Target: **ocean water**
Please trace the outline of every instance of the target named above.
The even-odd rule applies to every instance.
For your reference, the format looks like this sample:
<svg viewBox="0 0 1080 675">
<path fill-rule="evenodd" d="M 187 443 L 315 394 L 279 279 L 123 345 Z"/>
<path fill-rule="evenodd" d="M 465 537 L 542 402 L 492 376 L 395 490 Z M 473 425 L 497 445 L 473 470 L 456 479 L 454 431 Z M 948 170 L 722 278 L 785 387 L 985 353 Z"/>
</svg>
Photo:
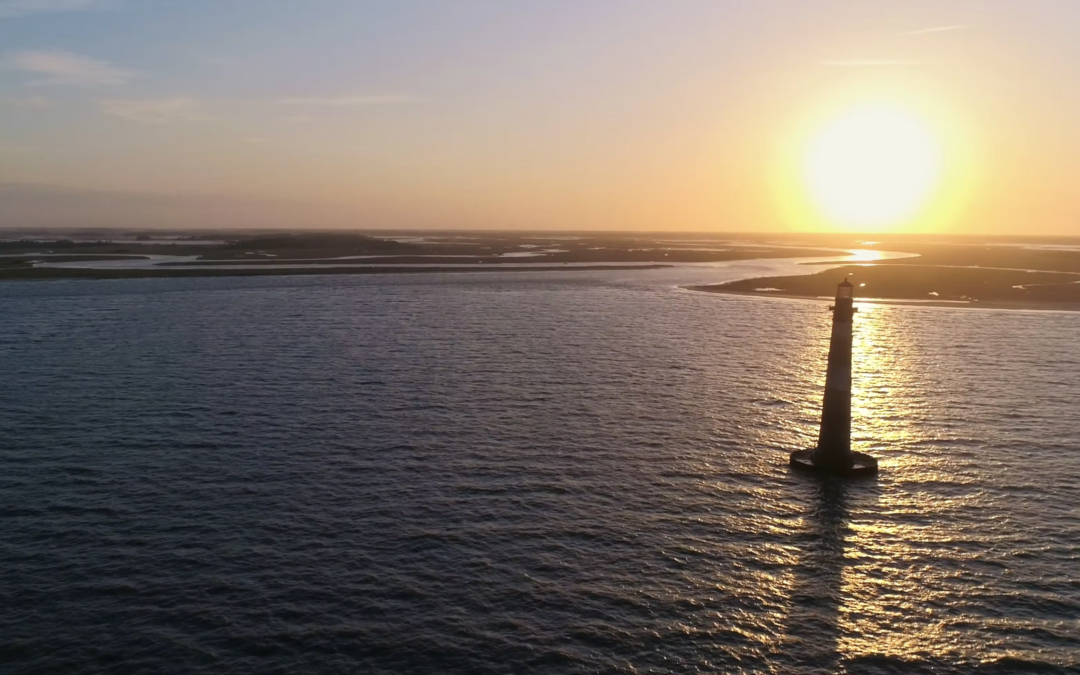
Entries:
<svg viewBox="0 0 1080 675">
<path fill-rule="evenodd" d="M 1080 314 L 866 306 L 856 315 L 854 435 L 857 448 L 880 458 L 879 479 L 838 484 L 789 473 L 786 453 L 815 442 L 830 318 L 824 303 L 699 294 L 676 288 L 784 266 L 774 261 L 655 271 L 175 279 L 0 283 L 0 673 L 764 673 L 1077 672 L 1080 664 Z"/>
</svg>

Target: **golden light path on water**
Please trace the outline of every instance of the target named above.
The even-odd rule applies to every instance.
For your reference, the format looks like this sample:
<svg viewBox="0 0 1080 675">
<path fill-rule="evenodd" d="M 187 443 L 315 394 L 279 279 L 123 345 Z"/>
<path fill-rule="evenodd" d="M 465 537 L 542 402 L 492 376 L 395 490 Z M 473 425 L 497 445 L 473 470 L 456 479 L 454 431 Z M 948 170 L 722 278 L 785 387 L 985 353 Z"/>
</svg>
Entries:
<svg viewBox="0 0 1080 675">
<path fill-rule="evenodd" d="M 979 480 L 943 455 L 913 454 L 907 450 L 937 441 L 919 434 L 935 415 L 927 401 L 947 385 L 947 374 L 934 375 L 938 364 L 930 360 L 910 314 L 888 307 L 859 302 L 853 348 L 853 448 L 879 457 L 883 474 L 875 482 L 818 483 L 809 511 L 787 522 L 766 519 L 760 526 L 766 530 L 796 532 L 801 545 L 757 551 L 775 570 L 752 577 L 757 588 L 772 587 L 787 596 L 756 635 L 763 652 L 796 654 L 799 661 L 819 663 L 828 672 L 853 659 L 889 657 L 902 661 L 917 653 L 924 657 L 982 659 L 980 648 L 946 615 L 957 585 L 965 583 L 964 564 L 983 557 L 982 546 L 968 546 L 959 512 L 979 509 L 981 490 L 957 489 L 954 496 L 930 495 L 925 485 L 969 486 Z M 816 383 L 817 392 L 824 386 L 823 347 L 827 347 L 829 321 L 821 320 L 787 368 Z M 820 399 L 815 396 L 799 400 L 799 418 L 816 420 L 820 414 Z M 784 625 L 779 644 L 770 627 L 775 622 Z M 805 446 L 814 444 L 804 428 L 798 431 Z M 1003 620 L 1002 628 L 1017 627 L 1016 619 Z M 1002 643 L 996 657 L 1011 651 Z M 768 500 L 767 489 L 762 489 L 761 500 Z M 937 557 L 943 564 L 926 564 Z"/>
<path fill-rule="evenodd" d="M 31 284 L 1 287 L 0 365 L 21 378 L 0 420 L 16 461 L 0 477 L 19 507 L 15 536 L 40 559 L 4 559 L 22 599 L 2 632 L 49 652 L 97 653 L 116 591 L 172 611 L 146 621 L 166 631 L 208 611 L 204 596 L 228 592 L 220 623 L 196 627 L 185 637 L 244 671 L 279 668 L 298 640 L 320 640 L 334 660 L 364 640 L 403 648 L 359 656 L 360 671 L 425 672 L 455 653 L 462 672 L 503 673 L 508 658 L 537 666 L 521 672 L 1066 672 L 1077 665 L 1080 605 L 1075 582 L 1080 439 L 1074 421 L 1080 315 L 861 304 L 854 326 L 854 445 L 881 460 L 878 479 L 833 484 L 789 471 L 787 454 L 816 442 L 831 321 L 825 299 L 761 298 L 677 290 L 695 284 L 818 271 L 789 260 L 618 272 L 180 279 L 110 284 Z M 335 666 L 306 655 L 284 663 L 294 672 L 328 672 Z M 146 649 L 136 632 L 114 631 L 111 652 Z M 159 663 L 202 664 L 162 643 Z M 122 562 L 114 542 L 149 539 Z M 75 536 L 87 553 L 67 568 Z M 42 583 L 40 558 L 61 570 Z M 65 631 L 58 635 L 42 617 L 63 617 Z M 252 645 L 268 656 L 252 662 Z M 106 582 L 87 589 L 88 575 Z M 192 577 L 187 562 L 205 566 Z"/>
<path fill-rule="evenodd" d="M 929 456 L 897 450 L 936 442 L 917 433 L 935 416 L 926 399 L 947 385 L 947 376 L 923 356 L 928 345 L 920 344 L 919 332 L 908 325 L 911 315 L 869 303 L 859 303 L 853 349 L 852 448 L 878 456 L 882 473 L 876 486 L 835 486 L 836 493 L 824 492 L 816 526 L 825 540 L 833 537 L 835 559 L 818 562 L 835 565 L 840 583 L 837 612 L 837 652 L 846 659 L 882 655 L 902 659 L 917 653 L 945 658 L 960 655 L 978 663 L 983 652 L 944 617 L 935 615 L 954 601 L 953 592 L 970 581 L 964 566 L 984 558 L 984 544 L 965 534 L 962 513 L 979 510 L 984 491 L 973 488 L 980 478 L 967 472 L 946 455 Z M 919 488 L 933 484 L 969 487 L 946 497 Z M 860 493 L 860 514 L 845 508 L 845 493 Z M 949 565 L 929 565 L 927 559 L 947 557 Z M 1016 628 L 1017 619 L 1001 619 L 1001 628 Z M 883 633 L 881 624 L 905 628 Z"/>
<path fill-rule="evenodd" d="M 1041 540 L 1008 522 L 1009 492 L 1024 488 L 1025 477 L 1007 478 L 1003 461 L 987 458 L 986 444 L 1011 445 L 1017 439 L 988 437 L 978 408 L 1014 405 L 1007 393 L 1011 376 L 999 373 L 1012 359 L 988 368 L 1002 382 L 985 392 L 979 387 L 987 355 L 1015 354 L 1018 337 L 1007 331 L 986 335 L 989 326 L 1016 326 L 1008 314 L 972 314 L 950 309 L 900 307 L 858 302 L 853 345 L 853 447 L 880 459 L 882 472 L 878 479 L 837 485 L 789 476 L 797 504 L 766 482 L 733 490 L 729 477 L 703 483 L 714 500 L 733 503 L 741 515 L 734 541 L 700 542 L 694 546 L 732 564 L 736 572 L 720 586 L 699 578 L 698 591 L 677 596 L 678 601 L 709 607 L 726 593 L 757 611 L 716 616 L 710 635 L 732 635 L 756 645 L 754 652 L 776 660 L 818 664 L 816 672 L 839 672 L 844 664 L 874 667 L 875 662 L 995 663 L 1008 658 L 1030 661 L 1037 642 L 1018 642 L 1016 634 L 1058 637 L 1075 627 L 1051 617 L 1060 601 L 1038 568 L 1024 569 L 1013 556 Z M 761 312 L 757 339 L 785 357 L 769 364 L 768 390 L 762 392 L 760 414 L 740 421 L 738 436 L 757 439 L 751 445 L 785 451 L 813 446 L 820 417 L 831 316 L 820 300 L 709 298 L 716 303 L 742 303 L 739 312 Z M 769 475 L 776 457 L 765 454 L 748 458 L 737 474 L 753 483 L 752 475 Z M 807 310 L 777 335 L 761 335 L 760 326 L 794 306 Z M 719 411 L 730 383 L 717 374 L 717 385 L 702 396 L 716 407 L 717 428 L 732 433 Z M 745 355 L 730 348 L 713 357 L 718 373 Z M 851 261 L 868 262 L 896 255 L 859 249 Z M 687 473 L 711 474 L 724 464 L 706 460 Z M 986 609 L 996 601 L 1026 603 L 1024 610 Z M 702 325 L 711 332 L 731 323 L 731 314 Z M 1047 366 L 1020 360 L 1010 365 L 1022 372 Z M 731 533 L 732 522 L 724 519 L 712 526 Z M 749 363 L 762 351 L 747 349 Z"/>
</svg>

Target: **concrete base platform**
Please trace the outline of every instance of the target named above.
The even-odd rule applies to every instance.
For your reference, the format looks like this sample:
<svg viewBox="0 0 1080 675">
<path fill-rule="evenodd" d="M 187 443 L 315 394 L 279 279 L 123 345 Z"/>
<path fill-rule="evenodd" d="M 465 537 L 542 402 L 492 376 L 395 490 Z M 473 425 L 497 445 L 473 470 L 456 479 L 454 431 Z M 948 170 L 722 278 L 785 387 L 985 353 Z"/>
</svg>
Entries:
<svg viewBox="0 0 1080 675">
<path fill-rule="evenodd" d="M 816 465 L 813 460 L 814 449 L 796 450 L 790 454 L 790 466 L 795 469 L 819 474 L 846 477 L 863 477 L 876 475 L 878 468 L 877 460 L 871 456 L 864 453 L 851 452 L 854 462 L 851 467 L 840 467 L 828 465 Z"/>
</svg>

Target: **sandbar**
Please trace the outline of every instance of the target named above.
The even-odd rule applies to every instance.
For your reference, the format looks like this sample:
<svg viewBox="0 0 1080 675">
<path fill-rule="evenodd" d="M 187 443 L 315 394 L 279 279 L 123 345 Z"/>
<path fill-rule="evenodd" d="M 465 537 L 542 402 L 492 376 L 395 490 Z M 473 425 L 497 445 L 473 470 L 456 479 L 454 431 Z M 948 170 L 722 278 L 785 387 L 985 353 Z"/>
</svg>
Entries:
<svg viewBox="0 0 1080 675">
<path fill-rule="evenodd" d="M 1080 311 L 1080 274 L 1072 273 L 904 264 L 847 265 L 808 275 L 746 279 L 722 284 L 688 287 L 689 290 L 759 297 L 778 297 L 804 299 L 830 299 L 835 293 L 836 285 L 847 278 L 854 284 L 858 301 L 911 306 L 962 307 L 970 308 Z"/>
</svg>

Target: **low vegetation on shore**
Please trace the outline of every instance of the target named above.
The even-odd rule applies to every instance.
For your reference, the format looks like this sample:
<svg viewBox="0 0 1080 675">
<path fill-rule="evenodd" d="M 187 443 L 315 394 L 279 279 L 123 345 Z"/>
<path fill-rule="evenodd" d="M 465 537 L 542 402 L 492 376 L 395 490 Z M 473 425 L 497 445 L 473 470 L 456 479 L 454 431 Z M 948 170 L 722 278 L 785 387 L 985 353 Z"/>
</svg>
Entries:
<svg viewBox="0 0 1080 675">
<path fill-rule="evenodd" d="M 95 233 L 91 236 L 43 237 L 26 236 L 0 241 L 0 280 L 67 278 L 128 278 L 174 276 L 223 276 L 388 273 L 473 270 L 480 269 L 523 270 L 566 269 L 562 265 L 575 265 L 575 269 L 649 269 L 680 263 L 703 263 L 764 258 L 819 257 L 836 254 L 827 249 L 749 241 L 741 241 L 701 235 L 644 235 L 589 233 L 403 233 L 380 235 L 352 233 L 207 233 L 199 239 L 138 233 Z M 145 258 L 151 256 L 170 256 L 145 265 L 118 266 L 86 264 L 54 267 L 55 263 L 86 263 Z"/>
<path fill-rule="evenodd" d="M 694 290 L 769 296 L 831 298 L 835 293 L 837 284 L 846 277 L 856 286 L 856 298 L 892 301 L 920 302 L 926 304 L 947 304 L 966 303 L 974 306 L 1058 309 L 1080 309 L 1080 274 L 1072 273 L 904 264 L 875 264 L 871 265 L 849 265 L 808 275 L 749 279 L 718 285 L 694 287 Z"/>
<path fill-rule="evenodd" d="M 180 277 L 506 271 L 531 271 L 586 270 L 654 269 L 671 265 L 771 258 L 817 258 L 831 269 L 805 275 L 751 279 L 694 288 L 699 291 L 810 298 L 831 298 L 839 281 L 849 276 L 859 298 L 889 302 L 1054 309 L 1080 309 L 1080 241 L 1058 239 L 1037 241 L 895 236 L 867 242 L 848 235 L 789 234 L 781 235 L 488 232 L 227 232 L 181 233 L 102 231 L 71 231 L 64 233 L 10 233 L 0 240 L 0 280 L 89 279 Z M 853 249 L 908 252 L 913 255 L 858 264 L 839 259 L 839 251 Z"/>
</svg>

